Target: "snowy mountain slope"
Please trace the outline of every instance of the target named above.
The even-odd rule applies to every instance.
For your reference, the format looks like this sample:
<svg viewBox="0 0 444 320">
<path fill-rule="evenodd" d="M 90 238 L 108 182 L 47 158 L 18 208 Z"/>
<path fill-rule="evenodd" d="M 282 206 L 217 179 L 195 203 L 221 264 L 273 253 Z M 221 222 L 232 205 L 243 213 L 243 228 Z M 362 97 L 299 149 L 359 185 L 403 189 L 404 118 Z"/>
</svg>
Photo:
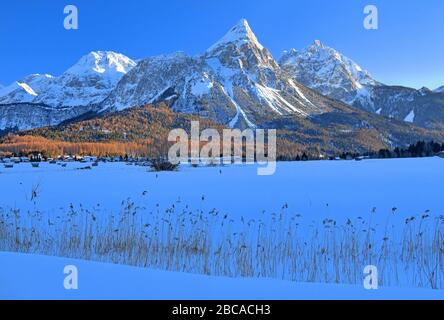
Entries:
<svg viewBox="0 0 444 320">
<path fill-rule="evenodd" d="M 442 86 L 434 90 L 435 93 L 444 93 L 444 86 Z"/>
<path fill-rule="evenodd" d="M 83 57 L 74 65 L 59 77 L 53 77 L 49 75 L 31 75 L 4 88 L 0 92 L 0 104 L 10 104 L 27 102 L 45 104 L 51 107 L 62 107 L 85 106 L 99 103 L 104 100 L 124 74 L 128 72 L 136 63 L 124 55 L 112 52 L 100 51 L 92 52 Z"/>
<path fill-rule="evenodd" d="M 277 116 L 257 123 L 258 127 L 266 129 L 277 129 L 277 145 L 288 145 L 282 149 L 278 147 L 278 155 L 288 155 L 290 150 L 295 153 L 304 151 L 311 154 L 337 155 L 343 152 L 354 152 L 361 153 L 399 146 L 405 147 L 420 140 L 444 142 L 444 130 L 427 130 L 402 121 L 391 119 L 349 107 L 344 104 L 343 110 L 336 110 L 303 118 L 297 114 L 282 116 Z M 224 126 L 209 119 L 195 117 L 187 113 L 174 112 L 164 102 L 156 105 L 146 105 L 142 107 L 133 107 L 121 111 L 103 114 L 99 117 L 77 119 L 56 127 L 30 130 L 22 134 L 63 141 L 82 142 L 93 142 L 112 139 L 119 142 L 138 141 L 145 139 L 152 141 L 154 145 L 162 145 L 167 138 L 169 130 L 180 128 L 189 132 L 191 119 L 199 119 L 201 131 L 205 128 L 218 128 L 222 130 Z M 315 97 L 307 94 L 310 99 Z"/>
<path fill-rule="evenodd" d="M 0 104 L 20 103 L 33 102 L 39 94 L 43 92 L 47 87 L 49 83 L 53 78 L 51 75 L 45 74 L 32 74 L 19 81 L 13 83 L 6 87 L 0 88 Z"/>
<path fill-rule="evenodd" d="M 364 110 L 400 120 L 411 121 L 418 125 L 429 127 L 444 122 L 444 96 L 437 95 L 439 88 L 434 92 L 426 88 L 416 89 L 399 86 L 387 86 L 372 78 L 369 73 L 356 63 L 342 54 L 317 40 L 314 44 L 300 51 L 293 49 L 284 52 L 279 61 L 282 68 L 295 80 L 330 97 L 344 102 Z M 411 116 L 415 114 L 421 116 Z"/>
<path fill-rule="evenodd" d="M 103 110 L 120 110 L 130 107 L 167 100 L 175 111 L 197 114 L 204 117 L 209 117 L 232 127 L 255 127 L 256 123 L 264 118 L 290 114 L 298 114 L 304 117 L 311 114 L 326 112 L 330 109 L 319 95 L 311 102 L 306 93 L 308 89 L 289 78 L 281 69 L 268 50 L 259 43 L 246 20 L 242 19 L 224 36 L 201 55 L 194 57 L 181 53 L 144 59 L 119 82 L 116 88 L 102 104 Z"/>
<path fill-rule="evenodd" d="M 346 57 L 337 51 L 324 45 L 318 39 L 311 46 L 301 51 L 293 49 L 284 52 L 279 61 L 282 67 L 296 80 L 312 88 L 317 90 L 323 94 L 342 101 L 351 104 L 357 99 L 367 99 L 366 90 L 366 86 L 374 86 L 379 83 L 371 77 L 369 73 L 352 60 Z"/>
<path fill-rule="evenodd" d="M 25 130 L 47 126 L 54 126 L 66 121 L 80 116 L 89 112 L 94 112 L 94 108 L 89 106 L 69 107 L 56 108 L 50 107 L 44 104 L 28 103 L 17 103 L 13 104 L 0 105 L 0 131 L 10 131 Z"/>
<path fill-rule="evenodd" d="M 293 114 L 297 114 L 304 117 L 312 114 L 325 112 L 329 110 L 324 104 L 312 101 L 304 94 L 305 88 L 292 80 L 283 72 L 268 50 L 261 45 L 250 28 L 247 21 L 243 19 L 236 25 L 220 40 L 208 49 L 204 56 L 205 61 L 217 75 L 217 81 L 222 84 L 226 92 L 235 103 L 238 112 L 247 122 L 251 121 L 256 122 L 259 118 Z"/>
<path fill-rule="evenodd" d="M 47 90 L 36 98 L 35 102 L 44 103 L 54 107 L 67 106 L 81 106 L 97 104 L 104 100 L 122 77 L 137 64 L 134 61 L 121 54 L 110 52 L 98 51 L 92 52 L 81 58 L 78 62 L 59 77 L 54 79 Z"/>
<path fill-rule="evenodd" d="M 50 125 L 55 125 L 72 117 L 76 117 L 83 113 L 96 110 L 95 106 L 106 98 L 124 74 L 133 68 L 137 64 L 124 55 L 108 51 L 99 51 L 89 53 L 83 57 L 74 65 L 58 77 L 36 74 L 31 75 L 6 87 L 0 89 L 0 130 L 12 129 L 21 130 Z"/>
<path fill-rule="evenodd" d="M 444 122 L 444 94 L 440 93 L 436 93 L 424 88 L 419 90 L 400 86 L 376 86 L 371 89 L 371 98 L 374 105 L 381 115 L 388 117 L 413 123 L 425 127 L 441 127 Z M 355 106 L 366 109 L 366 107 L 355 103 Z"/>
</svg>

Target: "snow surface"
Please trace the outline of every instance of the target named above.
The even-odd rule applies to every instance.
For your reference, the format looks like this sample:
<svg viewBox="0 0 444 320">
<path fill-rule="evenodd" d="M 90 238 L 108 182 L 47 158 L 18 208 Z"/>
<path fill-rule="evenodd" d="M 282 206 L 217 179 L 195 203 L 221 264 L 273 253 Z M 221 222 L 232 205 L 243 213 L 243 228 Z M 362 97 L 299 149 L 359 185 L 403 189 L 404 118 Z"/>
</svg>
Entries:
<svg viewBox="0 0 444 320">
<path fill-rule="evenodd" d="M 21 87 L 29 94 L 33 96 L 37 96 L 39 94 L 35 93 L 35 92 L 30 86 L 25 83 L 22 83 L 18 82 L 17 84 Z"/>
<path fill-rule="evenodd" d="M 233 119 L 229 122 L 228 126 L 231 128 L 234 128 L 239 121 L 239 118 L 241 115 L 246 122 L 249 127 L 253 129 L 257 126 L 251 122 L 244 111 L 237 102 L 233 99 L 232 95 L 232 91 L 230 91 L 230 92 L 228 95 L 229 98 L 233 104 L 236 108 L 236 114 Z"/>
<path fill-rule="evenodd" d="M 442 199 L 442 182 L 444 178 L 444 159 L 436 158 L 344 161 L 278 162 L 275 175 L 269 176 L 257 176 L 257 165 L 238 165 L 218 167 L 192 167 L 184 164 L 178 172 L 149 172 L 147 168 L 119 163 L 101 164 L 91 170 L 78 170 L 84 163 L 68 163 L 66 169 L 54 164 L 42 163 L 39 168 L 32 168 L 29 163 L 16 164 L 11 170 L 0 166 L 0 208 L 5 209 L 12 208 L 50 213 L 65 212 L 71 203 L 76 207 L 92 208 L 99 204 L 103 212 L 117 212 L 121 207 L 122 201 L 129 198 L 139 206 L 152 210 L 158 207 L 162 211 L 179 199 L 191 207 L 209 211 L 214 208 L 233 217 L 257 218 L 262 213 L 280 212 L 283 205 L 287 203 L 289 213 L 301 215 L 301 224 L 333 217 L 340 225 L 351 219 L 367 218 L 375 207 L 374 223 L 384 223 L 394 207 L 398 208 L 391 221 L 402 229 L 405 219 L 414 215 L 420 215 L 427 210 L 432 214 L 442 214 L 444 210 Z M 4 253 L 0 253 L 0 298 L 93 298 L 246 299 L 346 299 L 401 299 L 444 298 L 443 291 L 436 291 L 402 288 L 386 288 L 371 292 L 359 286 L 314 284 L 301 284 L 276 280 L 258 279 L 230 279 L 151 270 L 67 259 Z M 75 264 L 80 269 L 80 291 L 65 291 L 62 286 L 64 265 Z M 32 190 L 37 190 L 36 201 L 31 201 Z"/>
<path fill-rule="evenodd" d="M 113 82 L 119 81 L 121 77 L 132 69 L 136 64 L 133 60 L 121 54 L 109 51 L 93 51 L 83 57 L 74 65 L 65 72 L 65 74 L 71 74 L 75 76 L 84 76 L 90 74 L 101 74 Z"/>
<path fill-rule="evenodd" d="M 345 161 L 277 162 L 276 173 L 271 176 L 257 176 L 257 165 L 238 165 L 219 167 L 200 167 L 182 166 L 178 172 L 148 172 L 147 168 L 116 163 L 101 164 L 91 170 L 75 170 L 86 165 L 81 163 L 68 163 L 66 168 L 42 162 L 39 168 L 32 168 L 29 163 L 18 164 L 9 170 L 0 165 L 0 207 L 50 211 L 68 207 L 70 203 L 90 208 L 98 204 L 104 209 L 119 210 L 123 200 L 129 198 L 149 208 L 158 204 L 165 210 L 179 198 L 193 207 L 204 205 L 203 209 L 217 209 L 235 216 L 255 217 L 264 210 L 269 213 L 279 211 L 286 202 L 291 213 L 298 213 L 307 219 L 333 217 L 343 222 L 348 218 L 367 217 L 375 206 L 382 220 L 394 207 L 398 207 L 397 218 L 403 222 L 405 218 L 428 210 L 441 215 L 444 211 L 442 200 L 442 182 L 444 178 L 444 159 L 436 158 Z M 39 194 L 35 204 L 29 200 L 33 187 L 38 185 Z M 148 191 L 148 198 L 142 196 L 143 191 Z M 202 194 L 206 199 L 205 204 L 201 203 Z"/>
<path fill-rule="evenodd" d="M 411 110 L 409 114 L 404 118 L 404 121 L 407 122 L 413 123 L 415 118 L 415 114 L 414 110 Z"/>
<path fill-rule="evenodd" d="M 156 270 L 62 258 L 0 252 L 0 299 L 14 300 L 19 299 L 142 299 L 159 300 L 163 299 L 184 300 L 209 300 L 213 299 L 230 300 L 267 300 L 282 299 L 286 300 L 307 299 L 348 299 L 359 300 L 382 299 L 444 299 L 444 292 L 436 290 L 396 288 L 385 288 L 381 287 L 376 290 L 365 290 L 363 286 L 318 284 L 310 283 L 299 283 L 268 279 L 253 279 L 214 277 Z M 63 285 L 64 277 L 63 269 L 68 265 L 76 266 L 78 271 L 78 290 L 66 290 Z"/>
<path fill-rule="evenodd" d="M 207 75 L 205 75 L 201 80 L 197 82 L 192 86 L 191 93 L 196 96 L 201 96 L 210 92 L 210 90 L 213 86 L 213 82 L 209 79 Z"/>
<path fill-rule="evenodd" d="M 218 58 L 210 58 L 206 60 L 211 69 L 215 71 L 219 76 L 222 82 L 222 90 L 236 108 L 236 113 L 232 120 L 228 123 L 228 127 L 233 128 L 238 122 L 241 115 L 245 121 L 250 128 L 254 128 L 257 126 L 249 120 L 245 112 L 238 103 L 234 100 L 233 84 L 232 80 L 237 74 L 238 70 L 233 69 L 223 66 Z"/>
</svg>

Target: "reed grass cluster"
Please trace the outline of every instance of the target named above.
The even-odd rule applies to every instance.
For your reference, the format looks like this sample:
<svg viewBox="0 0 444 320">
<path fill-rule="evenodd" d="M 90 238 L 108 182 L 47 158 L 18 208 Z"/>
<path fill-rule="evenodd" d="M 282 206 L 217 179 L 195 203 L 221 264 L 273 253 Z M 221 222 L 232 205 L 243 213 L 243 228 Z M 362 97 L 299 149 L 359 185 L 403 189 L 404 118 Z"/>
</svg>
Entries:
<svg viewBox="0 0 444 320">
<path fill-rule="evenodd" d="M 234 218 L 215 209 L 207 210 L 192 208 L 179 199 L 164 210 L 158 204 L 152 209 L 140 207 L 129 199 L 123 202 L 119 212 L 110 213 L 98 206 L 89 209 L 71 206 L 66 210 L 50 214 L 36 210 L 24 212 L 17 209 L 0 209 L 0 250 L 68 257 L 190 273 L 234 277 L 261 277 L 283 279 L 294 281 L 347 284 L 361 284 L 365 265 L 377 265 L 379 274 L 379 284 L 383 286 L 402 286 L 444 289 L 444 216 L 434 216 L 428 211 L 404 220 L 403 226 L 393 225 L 392 220 L 396 213 L 396 208 L 387 214 L 386 223 L 374 224 L 375 208 L 366 218 L 348 219 L 342 222 L 331 219 L 306 223 L 301 215 L 291 214 L 286 204 L 276 213 L 261 212 L 255 219 Z M 200 201 L 205 202 L 204 195 Z"/>
</svg>

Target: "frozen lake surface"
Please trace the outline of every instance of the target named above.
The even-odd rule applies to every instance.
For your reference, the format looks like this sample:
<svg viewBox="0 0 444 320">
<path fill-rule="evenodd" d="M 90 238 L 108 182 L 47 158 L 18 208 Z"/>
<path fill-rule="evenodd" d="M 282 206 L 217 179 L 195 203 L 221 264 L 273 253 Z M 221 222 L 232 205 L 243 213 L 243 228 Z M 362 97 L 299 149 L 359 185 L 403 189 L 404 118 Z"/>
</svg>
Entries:
<svg viewBox="0 0 444 320">
<path fill-rule="evenodd" d="M 255 166 L 245 165 L 218 167 L 198 167 L 182 166 L 178 172 L 149 172 L 147 168 L 119 163 L 104 163 L 90 170 L 77 170 L 87 164 L 69 163 L 66 169 L 54 164 L 42 163 L 39 168 L 32 168 L 29 163 L 15 165 L 13 169 L 0 168 L 0 206 L 5 208 L 36 209 L 50 211 L 68 207 L 71 203 L 89 208 L 99 204 L 103 208 L 112 210 L 120 207 L 121 202 L 129 198 L 148 207 L 154 207 L 158 204 L 163 209 L 180 199 L 191 207 L 207 209 L 217 208 L 221 212 L 249 217 L 253 217 L 263 212 L 279 212 L 284 204 L 288 204 L 290 213 L 297 213 L 307 218 L 322 218 L 329 217 L 339 219 L 350 217 L 367 216 L 374 207 L 381 216 L 387 216 L 395 206 L 399 218 L 420 214 L 427 210 L 435 214 L 444 214 L 442 186 L 444 179 L 444 159 L 438 158 L 347 161 L 279 162 L 275 175 L 259 177 Z M 32 192 L 37 188 L 37 197 L 31 202 Z"/>
</svg>

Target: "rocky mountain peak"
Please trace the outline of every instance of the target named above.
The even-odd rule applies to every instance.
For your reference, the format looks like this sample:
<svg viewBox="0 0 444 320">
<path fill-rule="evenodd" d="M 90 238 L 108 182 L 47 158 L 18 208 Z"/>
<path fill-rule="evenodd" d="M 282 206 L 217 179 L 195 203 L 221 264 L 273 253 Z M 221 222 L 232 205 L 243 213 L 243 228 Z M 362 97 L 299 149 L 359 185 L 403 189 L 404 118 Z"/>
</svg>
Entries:
<svg viewBox="0 0 444 320">
<path fill-rule="evenodd" d="M 75 75 L 104 74 L 111 77 L 114 76 L 120 77 L 125 74 L 135 66 L 136 62 L 121 54 L 110 51 L 93 51 L 84 56 L 74 65 L 63 74 L 68 75 Z"/>
<path fill-rule="evenodd" d="M 273 72 L 279 72 L 280 68 L 278 64 L 273 58 L 270 52 L 261 45 L 245 19 L 242 19 L 235 25 L 218 41 L 205 52 L 203 58 L 212 66 L 217 68 L 219 73 L 225 68 L 228 73 L 232 73 L 235 70 L 240 71 L 247 77 L 258 79 L 265 77 L 263 70 L 273 70 Z M 219 68 L 220 65 L 223 69 Z"/>
<path fill-rule="evenodd" d="M 61 107 L 87 106 L 96 104 L 104 100 L 115 87 L 120 79 L 130 70 L 136 65 L 136 62 L 121 54 L 110 51 L 93 51 L 83 57 L 75 64 L 60 76 L 56 77 L 46 74 L 32 74 L 23 78 L 0 90 L 0 104 L 26 103 L 37 103 L 56 108 Z"/>
<path fill-rule="evenodd" d="M 243 47 L 245 45 L 256 46 L 260 51 L 264 48 L 259 42 L 257 38 L 251 29 L 246 19 L 241 19 L 238 23 L 231 28 L 224 36 L 207 50 L 207 52 L 213 52 L 221 48 L 231 45 L 233 45 L 239 48 Z"/>
<path fill-rule="evenodd" d="M 319 40 L 315 40 L 313 44 L 302 50 L 298 51 L 294 49 L 284 52 L 279 61 L 281 66 L 291 75 L 293 79 L 321 92 L 321 93 L 345 102 L 351 104 L 357 99 L 361 100 L 367 98 L 366 86 L 374 86 L 380 84 L 372 78 L 369 73 L 355 62 L 334 49 L 327 46 Z"/>
<path fill-rule="evenodd" d="M 315 40 L 313 46 L 318 48 L 325 49 L 325 47 L 323 43 L 319 40 Z"/>
</svg>

